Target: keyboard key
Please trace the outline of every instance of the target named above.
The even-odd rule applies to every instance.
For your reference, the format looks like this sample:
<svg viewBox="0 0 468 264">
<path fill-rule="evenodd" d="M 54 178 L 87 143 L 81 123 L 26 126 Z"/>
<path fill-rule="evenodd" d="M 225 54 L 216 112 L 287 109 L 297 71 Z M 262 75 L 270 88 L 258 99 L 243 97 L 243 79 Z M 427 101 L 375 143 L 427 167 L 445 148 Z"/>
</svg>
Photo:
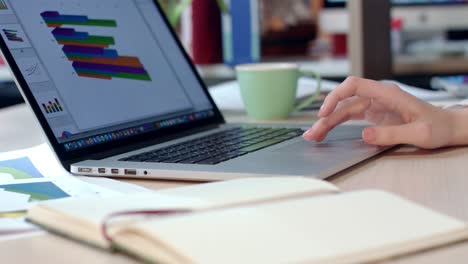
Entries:
<svg viewBox="0 0 468 264">
<path fill-rule="evenodd" d="M 259 150 L 267 147 L 284 141 L 285 140 L 280 138 L 277 138 L 268 140 L 252 145 L 240 149 L 240 151 L 249 152 L 251 152 Z"/>
<path fill-rule="evenodd" d="M 225 156 L 216 156 L 216 157 L 201 161 L 196 164 L 210 165 L 214 165 L 230 159 Z"/>
<path fill-rule="evenodd" d="M 178 162 L 178 163 L 185 164 L 195 164 L 202 161 L 210 158 L 210 157 L 202 155 L 203 156 L 198 156 L 186 159 Z"/>
<path fill-rule="evenodd" d="M 162 163 L 177 163 L 181 161 L 189 158 L 193 156 L 189 155 L 182 155 L 180 156 L 172 157 L 172 158 L 165 160 L 162 161 Z"/>
<path fill-rule="evenodd" d="M 162 162 L 169 159 L 171 157 L 154 157 L 156 158 L 147 159 L 149 160 L 144 160 L 144 162 L 150 162 L 157 163 Z"/>
</svg>

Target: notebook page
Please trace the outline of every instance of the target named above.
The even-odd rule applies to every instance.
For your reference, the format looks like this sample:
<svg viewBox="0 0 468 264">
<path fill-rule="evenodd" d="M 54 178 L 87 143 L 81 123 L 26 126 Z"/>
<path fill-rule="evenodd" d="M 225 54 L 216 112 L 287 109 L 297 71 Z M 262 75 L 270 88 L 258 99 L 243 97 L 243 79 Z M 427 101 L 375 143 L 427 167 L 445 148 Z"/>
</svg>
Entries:
<svg viewBox="0 0 468 264">
<path fill-rule="evenodd" d="M 109 245 L 101 236 L 100 227 L 105 217 L 113 213 L 127 211 L 165 209 L 195 209 L 216 207 L 270 200 L 298 195 L 317 195 L 332 192 L 337 192 L 337 188 L 324 181 L 300 177 L 266 177 L 264 178 L 246 178 L 234 180 L 189 186 L 151 193 L 135 194 L 101 198 L 66 199 L 45 202 L 33 207 L 28 213 L 28 218 L 55 231 L 71 235 L 75 238 L 86 240 L 102 247 Z"/>
<path fill-rule="evenodd" d="M 171 196 L 179 196 L 187 198 L 194 198 L 209 202 L 211 206 L 218 206 L 238 204 L 245 204 L 253 201 L 257 202 L 275 200 L 291 197 L 312 196 L 330 193 L 336 193 L 339 191 L 337 187 L 330 183 L 325 181 L 311 178 L 288 176 L 290 177 L 267 177 L 247 178 L 216 182 L 206 184 L 189 186 L 159 191 L 158 193 Z"/>
<path fill-rule="evenodd" d="M 271 204 L 188 215 L 142 223 L 119 233 L 115 237 L 116 243 L 137 255 L 158 262 L 158 255 L 154 253 L 163 248 L 168 252 L 177 252 L 171 255 L 173 262 L 214 263 L 338 263 L 361 262 L 378 259 L 444 243 L 467 236 L 467 228 L 464 223 L 432 211 L 390 194 L 378 191 L 364 191 L 352 193 L 292 200 Z M 132 240 L 136 236 L 140 237 L 136 240 Z"/>
<path fill-rule="evenodd" d="M 47 229 L 102 248 L 106 248 L 110 245 L 102 236 L 101 229 L 101 225 L 106 216 L 118 212 L 142 210 L 162 209 L 172 209 L 204 208 L 210 205 L 208 203 L 198 199 L 193 198 L 175 197 L 154 193 L 146 194 L 138 195 L 124 195 L 106 198 L 96 199 L 89 198 L 83 199 L 65 199 L 52 201 L 39 204 L 31 208 L 28 212 L 27 219 L 46 228 Z"/>
<path fill-rule="evenodd" d="M 122 211 L 150 209 L 166 209 L 187 207 L 194 208 L 217 206 L 252 201 L 274 199 L 274 198 L 305 194 L 317 194 L 331 192 L 336 192 L 339 190 L 331 184 L 324 181 L 309 178 L 299 177 L 266 177 L 264 178 L 247 178 L 203 184 L 198 184 L 190 186 L 164 190 L 150 193 L 124 195 L 102 198 L 64 199 L 45 202 L 38 205 L 60 213 L 79 218 L 87 219 L 92 222 L 100 222 L 103 218 L 112 213 Z"/>
</svg>

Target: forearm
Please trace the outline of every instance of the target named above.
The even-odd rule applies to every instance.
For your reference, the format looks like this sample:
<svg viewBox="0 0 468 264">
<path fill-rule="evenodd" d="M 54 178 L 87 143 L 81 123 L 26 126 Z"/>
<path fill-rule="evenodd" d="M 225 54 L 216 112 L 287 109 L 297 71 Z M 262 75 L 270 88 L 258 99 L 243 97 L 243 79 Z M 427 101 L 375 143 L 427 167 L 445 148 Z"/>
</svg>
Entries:
<svg viewBox="0 0 468 264">
<path fill-rule="evenodd" d="M 463 108 L 465 109 L 451 110 L 447 110 L 445 111 L 450 111 L 450 113 L 452 121 L 452 139 L 450 143 L 450 145 L 468 145 L 468 108 Z"/>
</svg>

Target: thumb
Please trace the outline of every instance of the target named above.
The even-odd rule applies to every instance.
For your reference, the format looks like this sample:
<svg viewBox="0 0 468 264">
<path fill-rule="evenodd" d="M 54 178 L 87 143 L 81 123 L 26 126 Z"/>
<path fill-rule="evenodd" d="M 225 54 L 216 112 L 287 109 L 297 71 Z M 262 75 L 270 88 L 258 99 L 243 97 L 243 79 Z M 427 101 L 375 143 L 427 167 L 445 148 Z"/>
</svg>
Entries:
<svg viewBox="0 0 468 264">
<path fill-rule="evenodd" d="M 369 127 L 363 130 L 362 135 L 364 141 L 369 144 L 376 145 L 385 146 L 401 144 L 410 144 L 415 145 L 421 147 L 427 147 L 427 145 L 430 141 L 429 134 L 430 136 L 430 128 L 427 124 L 423 123 L 411 123 L 407 124 L 394 126 L 381 126 Z"/>
</svg>

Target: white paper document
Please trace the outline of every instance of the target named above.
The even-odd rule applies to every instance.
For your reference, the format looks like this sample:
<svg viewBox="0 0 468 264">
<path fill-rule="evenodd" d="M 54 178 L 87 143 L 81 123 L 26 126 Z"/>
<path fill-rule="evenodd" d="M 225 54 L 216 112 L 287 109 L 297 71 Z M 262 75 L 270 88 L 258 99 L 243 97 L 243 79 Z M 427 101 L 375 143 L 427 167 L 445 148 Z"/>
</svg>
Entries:
<svg viewBox="0 0 468 264">
<path fill-rule="evenodd" d="M 446 91 L 437 91 L 419 88 L 420 87 L 416 87 L 399 82 L 391 80 L 384 80 L 384 82 L 387 82 L 395 84 L 401 88 L 401 89 L 410 94 L 422 100 L 429 101 L 438 101 L 442 100 L 455 99 L 455 97 L 448 92 Z"/>
<path fill-rule="evenodd" d="M 88 183 L 80 180 L 66 171 L 56 159 L 53 152 L 47 144 L 43 144 L 38 146 L 26 149 L 3 153 L 0 154 L 0 240 L 7 240 L 17 238 L 18 235 L 23 236 L 34 235 L 40 231 L 37 227 L 25 222 L 21 216 L 21 212 L 27 210 L 35 203 L 53 199 L 72 199 L 78 197 L 107 196 L 118 195 L 120 192 L 108 189 L 104 187 Z"/>
<path fill-rule="evenodd" d="M 137 186 L 105 178 L 76 177 L 67 172 L 55 157 L 53 152 L 47 144 L 43 144 L 38 146 L 26 149 L 3 153 L 0 153 L 0 240 L 7 240 L 16 238 L 18 235 L 22 236 L 35 235 L 39 230 L 37 227 L 25 222 L 21 216 L 21 212 L 29 209 L 33 204 L 55 199 L 73 199 L 81 197 L 102 197 L 115 196 L 124 193 L 139 193 L 150 190 Z"/>
<path fill-rule="evenodd" d="M 78 179 L 65 170 L 57 160 L 53 152 L 47 144 L 43 144 L 38 146 L 27 149 L 3 153 L 0 154 L 0 212 L 11 212 L 27 210 L 32 203 L 55 199 L 94 196 L 107 196 L 120 194 L 120 192 L 96 185 L 85 182 Z"/>
<path fill-rule="evenodd" d="M 136 185 L 124 182 L 103 177 L 95 177 L 77 176 L 77 178 L 85 182 L 92 184 L 92 185 L 102 187 L 119 193 L 126 194 L 136 193 L 149 192 L 153 192 L 152 190 Z"/>
<path fill-rule="evenodd" d="M 28 208 L 29 204 L 30 195 L 23 194 L 19 193 L 6 191 L 4 190 L 0 190 L 0 212 L 12 212 L 26 210 L 24 209 Z"/>
<path fill-rule="evenodd" d="M 22 219 L 18 219 L 0 218 L 0 236 L 7 235 L 30 232 L 34 231 L 38 231 L 39 229 L 35 226 L 26 222 Z"/>
</svg>

